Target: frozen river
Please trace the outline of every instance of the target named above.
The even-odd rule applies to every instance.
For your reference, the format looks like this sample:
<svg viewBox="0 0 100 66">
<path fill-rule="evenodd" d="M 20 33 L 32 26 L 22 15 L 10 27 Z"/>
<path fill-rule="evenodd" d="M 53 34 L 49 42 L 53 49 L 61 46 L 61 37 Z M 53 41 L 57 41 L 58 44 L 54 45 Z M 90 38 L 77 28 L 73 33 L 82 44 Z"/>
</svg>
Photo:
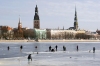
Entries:
<svg viewBox="0 0 100 66">
<path fill-rule="evenodd" d="M 22 42 L 20 43 L 0 43 L 0 66 L 100 66 L 100 42 L 58 42 L 60 43 L 54 42 L 37 42 L 31 43 L 33 42 L 28 42 L 22 43 Z M 58 51 L 54 52 L 49 52 L 49 47 L 50 45 L 53 49 L 57 44 L 58 48 Z M 32 62 L 28 62 L 27 58 L 28 54 L 32 54 L 32 60 L 33 58 Z M 63 51 L 63 45 L 66 46 L 67 51 Z M 76 48 L 77 44 L 79 48 L 79 50 L 77 53 Z M 95 53 L 93 53 L 93 47 L 97 48 L 96 49 Z M 23 48 L 21 51 L 20 48 L 21 44 L 23 47 Z M 8 51 L 7 48 L 9 45 L 10 49 Z M 34 47 L 37 46 L 37 49 Z M 38 55 L 37 53 L 38 51 Z"/>
</svg>

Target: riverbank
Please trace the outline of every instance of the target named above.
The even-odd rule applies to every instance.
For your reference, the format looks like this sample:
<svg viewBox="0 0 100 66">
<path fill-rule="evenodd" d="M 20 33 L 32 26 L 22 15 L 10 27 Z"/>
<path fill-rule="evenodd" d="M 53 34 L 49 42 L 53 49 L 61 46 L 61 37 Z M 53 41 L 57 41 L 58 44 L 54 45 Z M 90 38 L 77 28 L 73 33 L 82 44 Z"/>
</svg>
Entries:
<svg viewBox="0 0 100 66">
<path fill-rule="evenodd" d="M 38 40 L 38 42 L 100 42 L 100 40 Z M 0 40 L 0 42 L 37 42 L 34 40 Z"/>
<path fill-rule="evenodd" d="M 100 40 L 39 40 L 39 42 L 100 42 Z"/>
</svg>

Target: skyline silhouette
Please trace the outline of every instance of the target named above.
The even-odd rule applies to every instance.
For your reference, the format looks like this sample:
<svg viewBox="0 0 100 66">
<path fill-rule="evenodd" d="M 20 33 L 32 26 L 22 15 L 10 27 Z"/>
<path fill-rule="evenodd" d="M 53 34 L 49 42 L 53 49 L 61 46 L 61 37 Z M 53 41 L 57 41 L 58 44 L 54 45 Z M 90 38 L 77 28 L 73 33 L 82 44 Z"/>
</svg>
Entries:
<svg viewBox="0 0 100 66">
<path fill-rule="evenodd" d="M 63 25 L 65 29 L 69 29 L 68 28 L 73 26 L 74 21 L 75 9 L 75 4 L 76 6 L 77 15 L 79 27 L 81 29 L 96 31 L 94 30 L 100 29 L 100 26 L 98 25 L 100 22 L 100 8 L 99 10 L 100 4 L 99 6 L 100 1 L 98 0 L 95 1 L 91 0 L 86 1 L 88 0 L 81 1 L 79 0 L 73 0 L 75 1 L 71 0 L 70 1 L 68 0 L 62 0 L 64 1 L 58 0 L 53 1 L 49 0 L 48 1 L 46 0 L 33 0 L 35 1 L 31 0 L 27 1 L 28 0 L 20 0 L 22 1 L 18 0 L 16 1 L 10 0 L 6 0 L 4 1 L 0 1 L 0 20 L 1 24 L 0 25 L 6 25 L 14 28 L 17 27 L 18 27 L 19 16 L 20 14 L 20 18 L 22 25 L 22 27 L 26 27 L 33 28 L 33 24 L 34 14 L 36 12 L 34 12 L 36 4 L 37 4 L 39 13 L 40 21 L 40 27 L 46 29 L 44 28 L 49 28 L 53 29 L 54 28 L 58 28 L 58 26 L 61 30 L 63 27 Z"/>
</svg>

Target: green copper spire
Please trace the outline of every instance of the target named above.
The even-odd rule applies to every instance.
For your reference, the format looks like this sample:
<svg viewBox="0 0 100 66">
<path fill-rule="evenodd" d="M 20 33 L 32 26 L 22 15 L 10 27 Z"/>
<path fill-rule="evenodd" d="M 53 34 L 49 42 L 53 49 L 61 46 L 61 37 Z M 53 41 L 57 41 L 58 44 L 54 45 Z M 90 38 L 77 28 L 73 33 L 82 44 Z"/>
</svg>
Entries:
<svg viewBox="0 0 100 66">
<path fill-rule="evenodd" d="M 75 7 L 75 17 L 74 19 L 77 23 L 77 17 L 76 6 Z"/>
<path fill-rule="evenodd" d="M 74 29 L 76 29 L 77 31 L 78 27 L 78 22 L 77 17 L 76 6 L 75 7 L 75 13 L 74 24 Z"/>
</svg>

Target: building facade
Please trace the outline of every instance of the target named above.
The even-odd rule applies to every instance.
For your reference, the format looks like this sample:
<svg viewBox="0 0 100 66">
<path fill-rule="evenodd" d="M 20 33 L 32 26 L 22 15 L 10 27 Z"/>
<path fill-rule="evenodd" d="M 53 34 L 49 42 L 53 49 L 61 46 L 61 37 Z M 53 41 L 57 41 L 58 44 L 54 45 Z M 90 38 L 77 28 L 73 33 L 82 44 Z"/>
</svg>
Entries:
<svg viewBox="0 0 100 66">
<path fill-rule="evenodd" d="M 8 26 L 0 26 L 0 30 L 1 28 L 0 32 L 1 30 L 0 37 L 2 39 L 8 39 L 6 40 L 10 39 L 14 39 L 13 38 L 14 33 L 12 28 Z"/>
<path fill-rule="evenodd" d="M 47 34 L 47 39 L 67 39 L 74 38 L 74 37 L 77 32 L 74 30 L 68 30 L 64 29 L 66 30 L 60 29 L 46 29 L 47 31 L 46 30 Z"/>
<path fill-rule="evenodd" d="M 46 29 L 34 29 L 34 38 L 37 39 L 46 39 Z"/>
</svg>

